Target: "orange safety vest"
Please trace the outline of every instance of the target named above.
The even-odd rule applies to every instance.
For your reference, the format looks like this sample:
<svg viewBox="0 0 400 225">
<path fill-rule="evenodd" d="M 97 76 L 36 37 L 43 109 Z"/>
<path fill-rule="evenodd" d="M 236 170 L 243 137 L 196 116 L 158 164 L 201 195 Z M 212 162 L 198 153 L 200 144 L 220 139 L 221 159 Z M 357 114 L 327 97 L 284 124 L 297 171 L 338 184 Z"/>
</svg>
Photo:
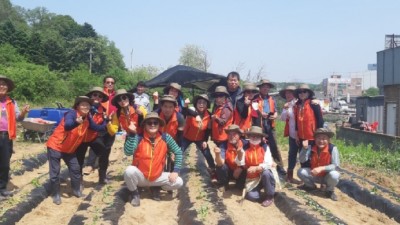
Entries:
<svg viewBox="0 0 400 225">
<path fill-rule="evenodd" d="M 49 138 L 46 144 L 51 149 L 64 153 L 71 154 L 75 152 L 77 148 L 82 142 L 86 132 L 88 131 L 89 126 L 89 122 L 87 116 L 83 122 L 72 130 L 66 131 L 64 127 L 65 121 L 65 116 L 56 128 L 53 133 Z M 79 113 L 75 111 L 78 117 Z"/>
<path fill-rule="evenodd" d="M 167 122 L 163 113 L 161 112 L 160 113 L 159 112 L 160 118 L 164 120 L 166 124 L 162 127 L 159 128 L 159 132 L 160 131 L 164 133 L 168 133 L 176 142 L 177 140 L 177 134 L 179 125 L 177 116 L 178 112 L 174 112 L 172 116 L 169 120 L 168 122 Z"/>
<path fill-rule="evenodd" d="M 225 162 L 231 170 L 235 170 L 238 167 L 235 161 L 235 159 L 237 155 L 237 151 L 233 144 L 227 143 L 227 146 L 225 154 Z M 239 139 L 238 145 L 238 149 L 241 149 L 243 146 L 243 142 L 240 140 Z"/>
<path fill-rule="evenodd" d="M 155 139 L 154 144 L 151 143 L 148 133 L 144 131 L 144 135 L 139 143 L 136 151 L 133 157 L 132 165 L 137 167 L 143 174 L 146 179 L 150 181 L 154 181 L 162 174 L 164 166 L 165 166 L 167 150 L 167 143 L 163 139 L 161 133 L 158 133 Z"/>
<path fill-rule="evenodd" d="M 92 117 L 93 121 L 97 124 L 102 124 L 104 120 L 103 116 L 103 112 L 105 112 L 105 108 L 100 105 L 98 107 L 98 112 L 93 115 Z M 95 140 L 99 133 L 93 130 L 89 129 L 88 130 L 85 135 L 83 141 L 85 143 L 91 142 Z"/>
<path fill-rule="evenodd" d="M 239 126 L 241 130 L 246 131 L 252 126 L 252 120 L 251 111 L 252 113 L 251 105 L 249 105 L 248 114 L 246 118 L 242 118 L 237 108 L 234 110 L 233 119 L 234 122 L 233 123 Z"/>
<path fill-rule="evenodd" d="M 252 166 L 257 166 L 262 163 L 263 164 L 265 151 L 263 147 L 259 145 L 255 146 L 251 144 L 250 143 L 249 148 L 248 147 L 245 151 L 245 167 L 248 168 Z M 260 177 L 261 173 L 262 172 L 256 172 L 254 173 L 247 173 L 247 178 L 251 179 Z"/>
<path fill-rule="evenodd" d="M 129 131 L 128 127 L 129 127 L 131 121 L 133 122 L 136 127 L 138 135 L 139 134 L 141 134 L 143 130 L 142 129 L 139 123 L 139 117 L 134 107 L 133 106 L 129 106 L 129 114 L 128 117 L 122 109 L 118 119 L 123 129 L 128 132 Z"/>
<path fill-rule="evenodd" d="M 222 127 L 218 124 L 216 120 L 213 120 L 212 123 L 211 127 L 212 131 L 211 132 L 212 136 L 212 140 L 220 142 L 221 141 L 226 141 L 228 138 L 228 136 L 225 131 L 226 128 L 233 123 L 233 115 L 231 115 L 228 119 L 223 127 Z M 222 110 L 225 108 L 229 108 L 226 103 L 224 106 L 220 106 L 215 110 L 214 115 L 217 117 L 215 118 L 220 118 L 221 116 Z"/>
<path fill-rule="evenodd" d="M 107 92 L 109 91 L 107 90 L 109 89 L 105 88 L 103 89 L 103 93 L 109 97 L 109 100 L 105 102 L 102 102 L 101 104 L 106 110 L 106 112 L 108 116 L 112 113 L 115 113 L 117 110 L 116 106 L 112 105 L 112 102 L 111 104 L 113 97 L 114 99 L 115 92 L 114 90 L 111 94 Z"/>
<path fill-rule="evenodd" d="M 331 164 L 331 154 L 329 151 L 329 145 L 326 145 L 320 152 L 318 156 L 318 149 L 316 145 L 313 145 L 311 151 L 311 159 L 310 157 L 311 170 L 318 167 L 322 166 L 326 166 L 330 164 Z M 327 172 L 323 171 L 316 175 L 322 177 L 326 175 L 326 173 Z"/>
<path fill-rule="evenodd" d="M 268 98 L 269 107 L 270 111 L 271 112 L 275 113 L 275 101 L 270 95 Z M 258 98 L 259 108 L 260 112 L 263 112 L 264 110 L 264 100 L 261 96 L 260 94 Z M 271 127 L 274 128 L 275 128 L 275 120 L 267 120 L 271 122 Z"/>
<path fill-rule="evenodd" d="M 187 116 L 185 124 L 183 136 L 190 141 L 206 141 L 208 140 L 204 140 L 206 131 L 211 118 L 210 115 L 207 110 L 206 110 L 202 119 L 201 123 L 196 121 L 195 117 L 191 116 Z"/>
<path fill-rule="evenodd" d="M 307 99 L 304 103 L 303 107 L 299 106 L 301 105 L 296 104 L 294 109 L 296 121 L 297 128 L 297 132 L 299 139 L 306 140 L 314 140 L 314 132 L 317 128 L 316 120 L 314 112 L 311 107 L 311 100 Z"/>
<path fill-rule="evenodd" d="M 10 140 L 14 140 L 16 137 L 16 119 L 15 104 L 13 100 L 9 97 L 7 95 L 6 100 L 6 109 L 8 125 L 8 130 L 9 138 Z"/>
</svg>

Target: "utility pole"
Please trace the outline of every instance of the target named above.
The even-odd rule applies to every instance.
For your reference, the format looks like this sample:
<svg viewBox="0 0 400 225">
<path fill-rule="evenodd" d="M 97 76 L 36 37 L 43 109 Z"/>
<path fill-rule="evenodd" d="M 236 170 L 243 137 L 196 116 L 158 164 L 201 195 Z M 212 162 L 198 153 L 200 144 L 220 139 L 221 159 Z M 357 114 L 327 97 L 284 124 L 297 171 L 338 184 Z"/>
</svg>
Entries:
<svg viewBox="0 0 400 225">
<path fill-rule="evenodd" d="M 132 59 L 133 61 L 133 48 L 130 55 L 131 57 L 131 61 L 130 59 L 131 63 L 131 67 L 130 65 L 131 71 L 133 70 L 133 66 L 132 61 L 133 63 Z"/>
<path fill-rule="evenodd" d="M 90 49 L 88 53 L 89 53 L 89 74 L 91 74 L 92 68 L 92 59 L 93 51 L 91 46 Z"/>
</svg>

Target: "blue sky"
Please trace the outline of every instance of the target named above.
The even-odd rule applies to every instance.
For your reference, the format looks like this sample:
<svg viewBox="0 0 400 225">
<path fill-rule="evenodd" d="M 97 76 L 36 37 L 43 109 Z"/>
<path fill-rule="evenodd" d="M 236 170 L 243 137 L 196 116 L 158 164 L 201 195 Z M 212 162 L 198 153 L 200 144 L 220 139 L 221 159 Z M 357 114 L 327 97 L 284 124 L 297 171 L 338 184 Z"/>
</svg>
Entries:
<svg viewBox="0 0 400 225">
<path fill-rule="evenodd" d="M 244 78 L 249 71 L 253 74 L 263 67 L 263 77 L 276 82 L 292 81 L 318 83 L 333 73 L 347 76 L 352 72 L 359 72 L 367 70 L 367 64 L 376 62 L 376 52 L 384 49 L 384 34 L 400 34 L 400 1 L 396 0 L 381 1 L 363 0 L 351 0 L 319 1 L 315 0 L 295 1 L 228 1 L 224 0 L 216 1 L 205 0 L 201 1 L 155 1 L 117 0 L 113 1 L 75 0 L 66 1 L 46 0 L 11 0 L 12 4 L 21 6 L 28 9 L 43 7 L 56 14 L 71 15 L 80 25 L 87 21 L 101 34 L 111 39 L 122 52 L 127 69 L 131 67 L 131 52 L 133 48 L 132 66 L 151 65 L 163 70 L 178 64 L 181 49 L 187 44 L 196 44 L 206 51 L 211 62 L 210 72 L 224 75 L 237 68 Z"/>
</svg>

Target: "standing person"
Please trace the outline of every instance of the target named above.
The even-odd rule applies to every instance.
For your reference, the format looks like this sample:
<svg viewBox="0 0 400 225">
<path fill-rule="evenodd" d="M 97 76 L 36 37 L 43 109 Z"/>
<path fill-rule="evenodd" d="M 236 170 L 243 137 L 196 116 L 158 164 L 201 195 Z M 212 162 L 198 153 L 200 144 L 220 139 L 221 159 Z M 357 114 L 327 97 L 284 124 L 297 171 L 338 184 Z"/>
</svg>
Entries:
<svg viewBox="0 0 400 225">
<path fill-rule="evenodd" d="M 238 166 L 236 162 L 237 152 L 242 150 L 248 143 L 245 139 L 242 139 L 243 132 L 238 125 L 233 124 L 228 127 L 225 131 L 228 135 L 228 141 L 217 147 L 214 148 L 215 157 L 215 161 L 217 165 L 216 169 L 217 175 L 218 184 L 223 186 L 224 190 L 228 188 L 230 180 L 235 180 L 236 182 L 235 186 L 239 189 L 243 189 L 244 187 L 246 176 L 246 170 L 242 166 Z"/>
<path fill-rule="evenodd" d="M 188 108 L 190 101 L 189 99 L 186 99 L 182 113 L 186 118 L 183 134 L 183 138 L 182 149 L 184 153 L 189 145 L 193 143 L 196 145 L 197 150 L 201 151 L 207 162 L 209 170 L 213 177 L 215 169 L 215 164 L 213 156 L 212 156 L 207 142 L 209 138 L 210 133 L 211 113 L 207 110 L 210 106 L 210 102 L 208 96 L 205 94 L 201 94 L 193 97 L 193 104 L 195 107 L 195 111 Z"/>
<path fill-rule="evenodd" d="M 279 91 L 279 95 L 286 100 L 286 102 L 283 107 L 281 115 L 281 120 L 285 122 L 284 137 L 288 137 L 289 145 L 288 168 L 287 172 L 286 181 L 292 183 L 297 183 L 293 177 L 293 171 L 296 165 L 297 157 L 298 153 L 300 150 L 299 146 L 297 142 L 296 120 L 294 112 L 294 108 L 297 100 L 294 95 L 294 90 L 295 92 L 296 87 L 292 85 L 288 85 L 285 89 Z"/>
<path fill-rule="evenodd" d="M 139 105 L 144 106 L 147 112 L 151 112 L 150 99 L 149 95 L 145 93 L 147 85 L 142 81 L 139 81 L 134 89 L 127 92 L 132 92 L 134 96 L 135 99 L 134 100 L 135 104 Z"/>
<path fill-rule="evenodd" d="M 164 96 L 167 95 L 171 96 L 175 98 L 176 102 L 175 110 L 178 112 L 181 112 L 184 105 L 184 97 L 181 89 L 182 89 L 181 85 L 173 82 L 171 83 L 163 89 Z M 160 107 L 158 103 L 159 103 L 159 99 L 158 92 L 154 92 L 153 95 L 154 104 L 153 107 L 153 111 L 160 111 L 159 107 Z"/>
<path fill-rule="evenodd" d="M 258 98 L 258 102 L 259 108 L 262 113 L 262 127 L 264 131 L 267 135 L 268 144 L 272 154 L 272 156 L 277 164 L 277 169 L 278 173 L 282 176 L 286 176 L 286 171 L 285 171 L 281 153 L 278 147 L 276 139 L 275 126 L 275 121 L 278 116 L 276 102 L 274 98 L 269 95 L 270 89 L 275 87 L 269 80 L 263 79 L 258 86 L 260 90 L 260 93 Z"/>
<path fill-rule="evenodd" d="M 236 106 L 234 112 L 234 121 L 233 123 L 238 125 L 242 131 L 246 131 L 253 125 L 261 125 L 261 115 L 258 106 L 258 102 L 255 98 L 259 92 L 258 87 L 253 83 L 245 83 L 243 87 L 242 97 L 236 101 Z M 253 123 L 256 119 L 260 122 Z"/>
<path fill-rule="evenodd" d="M 106 130 L 99 132 L 94 131 L 89 129 L 83 139 L 82 144 L 80 144 L 76 151 L 76 155 L 81 171 L 82 176 L 82 170 L 87 149 L 89 147 L 93 150 L 96 156 L 101 156 L 105 151 L 105 146 L 103 138 L 106 132 Z M 106 110 L 101 104 L 102 103 L 108 101 L 108 96 L 104 94 L 102 88 L 98 87 L 94 87 L 85 95 L 94 101 L 90 109 L 89 113 L 95 123 L 99 125 L 105 123 L 107 119 Z M 105 184 L 108 182 L 106 178 L 106 169 L 105 164 L 99 163 L 99 184 Z M 83 183 L 80 184 L 83 185 Z"/>
<path fill-rule="evenodd" d="M 249 139 L 249 144 L 246 148 L 239 150 L 237 156 L 236 161 L 239 166 L 244 166 L 247 170 L 245 190 L 246 194 L 246 198 L 251 201 L 257 201 L 261 200 L 261 189 L 264 189 L 265 197 L 261 205 L 265 207 L 269 206 L 273 203 L 274 199 L 275 189 L 275 179 L 272 171 L 273 169 L 273 161 L 270 150 L 267 144 L 262 144 L 262 139 L 266 136 L 263 132 L 262 128 L 257 126 L 252 126 L 249 131 L 246 132 L 246 135 Z"/>
<path fill-rule="evenodd" d="M 102 106 L 106 109 L 106 113 L 109 117 L 116 112 L 117 108 L 113 105 L 112 106 L 112 101 L 115 95 L 115 87 L 116 81 L 114 77 L 110 76 L 105 76 L 103 79 L 103 90 L 104 94 L 108 96 L 108 101 L 102 103 Z M 92 151 L 94 150 L 90 150 L 86 165 L 88 165 L 83 169 L 84 174 L 89 174 L 93 172 L 94 172 L 96 159 L 96 154 Z M 115 140 L 115 135 L 111 135 L 107 133 L 103 136 L 103 138 L 105 146 L 105 153 L 106 153 L 103 157 L 111 152 L 111 149 L 113 144 Z"/>
<path fill-rule="evenodd" d="M 133 196 L 131 204 L 136 207 L 140 205 L 140 197 L 138 187 L 153 187 L 152 194 L 152 198 L 157 201 L 161 200 L 159 194 L 161 188 L 168 191 L 179 189 L 183 185 L 183 181 L 179 176 L 180 169 L 182 161 L 182 153 L 181 149 L 170 135 L 159 131 L 160 127 L 164 126 L 164 121 L 154 112 L 150 112 L 145 118 L 141 124 L 144 130 L 143 135 L 128 136 L 124 146 L 124 151 L 127 156 L 133 155 L 132 165 L 127 168 L 124 174 L 124 179 Z M 175 164 L 172 172 L 163 172 L 166 155 L 172 152 L 175 156 Z M 151 152 L 147 150 L 152 149 Z"/>
<path fill-rule="evenodd" d="M 0 75 L 0 102 L 1 106 L 0 111 L 0 195 L 5 197 L 12 195 L 13 192 L 7 191 L 7 185 L 9 181 L 10 161 L 13 151 L 13 141 L 16 137 L 17 127 L 17 121 L 22 121 L 29 110 L 29 105 L 24 106 L 21 112 L 20 112 L 16 101 L 12 99 L 7 94 L 12 91 L 15 87 L 14 82 L 10 79 L 3 75 Z"/>
<path fill-rule="evenodd" d="M 212 94 L 215 99 L 214 104 L 214 108 L 211 123 L 211 137 L 215 144 L 219 146 L 228 140 L 228 136 L 224 129 L 228 128 L 233 122 L 233 107 L 229 97 L 229 94 L 225 86 L 217 86 Z"/>
<path fill-rule="evenodd" d="M 318 129 L 323 127 L 324 121 L 322 116 L 322 112 L 319 104 L 313 104 L 312 100 L 314 93 L 307 84 L 301 84 L 295 91 L 295 96 L 298 100 L 295 106 L 296 129 L 297 131 L 297 141 L 301 148 L 307 149 L 309 145 L 312 145 L 314 140 L 314 131 Z"/>
<path fill-rule="evenodd" d="M 60 160 L 62 159 L 68 167 L 71 180 L 71 186 L 73 191 L 73 195 L 77 197 L 82 197 L 81 186 L 81 176 L 80 167 L 75 153 L 77 148 L 82 142 L 89 128 L 95 131 L 103 131 L 105 128 L 105 124 L 99 125 L 96 124 L 89 113 L 93 100 L 85 96 L 80 96 L 75 99 L 73 110 L 66 112 L 59 125 L 55 129 L 53 133 L 49 138 L 46 144 L 47 148 L 47 153 L 49 164 L 50 188 L 52 194 L 53 202 L 58 205 L 61 204 L 60 189 Z"/>
<path fill-rule="evenodd" d="M 240 77 L 239 73 L 234 71 L 231 71 L 227 76 L 227 90 L 232 104 L 234 108 L 236 104 L 236 102 L 241 96 Z"/>
<path fill-rule="evenodd" d="M 301 150 L 299 159 L 301 163 L 305 164 L 305 167 L 298 169 L 298 177 L 305 183 L 298 188 L 309 191 L 316 189 L 315 182 L 326 185 L 326 196 L 337 202 L 337 197 L 334 191 L 335 186 L 339 183 L 340 173 L 336 170 L 340 165 L 339 151 L 336 146 L 330 143 L 330 139 L 334 136 L 334 133 L 328 129 L 324 128 L 318 128 L 314 134 L 315 142 L 306 149 L 304 148 Z"/>
</svg>

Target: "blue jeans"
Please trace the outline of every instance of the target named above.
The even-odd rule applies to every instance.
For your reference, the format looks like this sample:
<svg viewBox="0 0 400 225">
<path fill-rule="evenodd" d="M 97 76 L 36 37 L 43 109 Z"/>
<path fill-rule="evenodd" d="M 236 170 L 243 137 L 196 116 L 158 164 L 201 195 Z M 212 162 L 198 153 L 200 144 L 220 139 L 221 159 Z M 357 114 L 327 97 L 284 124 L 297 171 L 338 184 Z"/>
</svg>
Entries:
<svg viewBox="0 0 400 225">
<path fill-rule="evenodd" d="M 321 184 L 325 184 L 327 185 L 326 190 L 329 191 L 333 191 L 335 186 L 338 184 L 340 176 L 339 172 L 334 170 L 329 172 L 325 176 L 321 177 L 317 176 L 312 176 L 311 173 L 311 169 L 309 168 L 300 168 L 297 173 L 299 178 L 304 182 L 305 186 L 310 187 L 314 187 L 316 182 Z"/>
<path fill-rule="evenodd" d="M 288 165 L 288 170 L 294 170 L 295 166 L 296 166 L 297 156 L 300 151 L 300 148 L 298 144 L 297 146 L 296 139 L 293 138 L 289 136 L 289 148 Z"/>
<path fill-rule="evenodd" d="M 207 162 L 209 168 L 213 169 L 215 168 L 215 164 L 213 156 L 211 154 L 210 150 L 208 146 L 204 149 L 203 150 L 202 145 L 203 141 L 191 141 L 185 138 L 183 138 L 182 147 L 182 152 L 184 153 L 190 144 L 194 143 L 196 145 L 196 149 L 201 151 Z"/>
<path fill-rule="evenodd" d="M 273 197 L 275 193 L 275 179 L 270 169 L 264 171 L 261 175 L 261 180 L 257 187 L 256 187 L 247 193 L 246 198 L 251 201 L 257 201 L 261 200 L 260 192 L 264 187 L 264 193 L 266 194 L 266 198 L 269 199 L 273 198 Z"/>
</svg>

